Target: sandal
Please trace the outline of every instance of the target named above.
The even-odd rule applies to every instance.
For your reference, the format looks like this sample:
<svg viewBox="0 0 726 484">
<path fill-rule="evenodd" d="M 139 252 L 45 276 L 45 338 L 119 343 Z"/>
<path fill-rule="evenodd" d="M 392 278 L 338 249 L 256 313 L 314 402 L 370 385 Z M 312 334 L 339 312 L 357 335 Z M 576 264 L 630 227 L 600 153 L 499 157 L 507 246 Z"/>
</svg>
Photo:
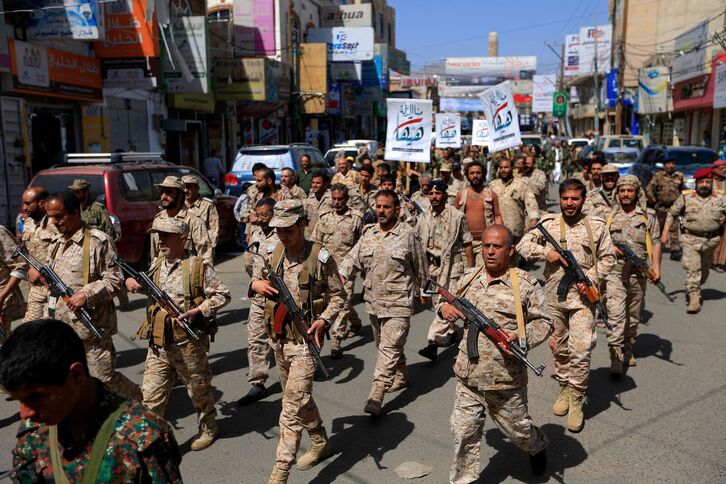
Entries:
<svg viewBox="0 0 726 484">
<path fill-rule="evenodd" d="M 356 327 L 352 327 L 346 332 L 345 337 L 346 339 L 355 337 L 356 336 L 360 333 L 362 326 L 354 326 Z"/>
</svg>

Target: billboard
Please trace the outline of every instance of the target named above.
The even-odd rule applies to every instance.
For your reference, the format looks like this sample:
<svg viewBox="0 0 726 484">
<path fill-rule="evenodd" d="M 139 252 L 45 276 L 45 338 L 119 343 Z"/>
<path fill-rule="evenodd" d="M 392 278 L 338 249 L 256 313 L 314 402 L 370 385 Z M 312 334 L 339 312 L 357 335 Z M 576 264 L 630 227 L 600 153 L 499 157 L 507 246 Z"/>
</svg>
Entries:
<svg viewBox="0 0 726 484">
<path fill-rule="evenodd" d="M 275 25 L 275 0 L 234 0 L 233 5 L 234 40 L 235 52 L 236 57 L 248 57 L 264 55 L 276 56 Z"/>
<path fill-rule="evenodd" d="M 536 71 L 537 61 L 537 56 L 527 56 L 525 57 L 477 57 L 447 58 L 445 64 L 445 74 L 450 75 L 477 76 L 511 79 L 528 78 Z"/>
<path fill-rule="evenodd" d="M 579 75 L 585 75 L 592 74 L 595 70 L 595 56 L 597 52 L 597 71 L 603 73 L 611 71 L 612 25 L 608 24 L 599 26 L 583 27 L 580 29 L 579 40 L 579 67 L 578 71 Z"/>
<path fill-rule="evenodd" d="M 533 77 L 532 104 L 532 112 L 537 113 L 552 113 L 552 104 L 553 92 L 555 91 L 556 79 L 555 73 L 550 75 L 536 75 Z"/>
<path fill-rule="evenodd" d="M 374 56 L 374 33 L 372 27 L 336 27 L 332 28 L 321 28 L 309 29 L 307 39 L 309 43 L 323 43 L 327 44 L 328 57 L 329 61 L 338 62 L 372 60 Z"/>
<path fill-rule="evenodd" d="M 154 69 L 158 71 L 158 66 L 152 67 L 153 59 L 141 57 L 142 58 L 129 58 L 103 59 L 101 62 L 103 85 L 106 88 L 130 88 L 151 89 L 157 87 L 157 79 L 154 73 Z"/>
<path fill-rule="evenodd" d="M 726 108 L 726 63 L 721 63 L 716 67 L 715 72 L 715 83 L 713 107 L 716 109 L 721 108 Z"/>
<path fill-rule="evenodd" d="M 430 155 L 432 124 L 432 100 L 395 99 L 389 98 L 387 102 L 387 131 L 385 147 L 385 160 L 391 160 L 430 163 Z"/>
<path fill-rule="evenodd" d="M 209 90 L 207 54 L 206 16 L 185 16 L 173 18 L 173 33 L 174 41 L 177 47 L 173 64 L 167 55 L 162 56 L 163 62 L 163 71 L 162 76 L 166 90 L 170 93 L 197 93 L 206 94 Z M 186 63 L 186 70 L 188 77 L 184 75 L 185 69 L 179 64 Z"/>
<path fill-rule="evenodd" d="M 300 91 L 307 93 L 315 93 L 315 95 L 303 96 L 303 112 L 307 114 L 324 114 L 326 110 L 326 96 L 328 87 L 328 83 L 326 63 L 326 45 L 322 43 L 317 44 L 301 44 L 300 59 Z"/>
<path fill-rule="evenodd" d="M 565 47 L 564 70 L 564 76 L 575 76 L 579 75 L 579 65 L 580 47 L 579 34 L 571 34 L 565 36 Z"/>
<path fill-rule="evenodd" d="M 148 0 L 117 0 L 101 4 L 103 8 L 104 30 L 104 39 L 95 43 L 95 57 L 104 58 L 135 57 L 159 57 L 159 29 L 156 21 L 147 22 L 145 15 Z"/>
<path fill-rule="evenodd" d="M 640 68 L 638 78 L 638 112 L 642 114 L 650 114 L 663 113 L 668 111 L 669 85 L 669 68 L 664 66 L 658 67 Z"/>
<path fill-rule="evenodd" d="M 321 8 L 320 19 L 321 17 L 321 27 L 329 28 L 332 27 L 369 27 L 373 25 L 372 20 L 372 9 L 371 4 L 351 4 L 349 5 L 326 6 Z"/>
<path fill-rule="evenodd" d="M 708 35 L 708 20 L 698 24 L 694 27 L 676 38 L 674 47 L 675 57 L 672 63 L 672 82 L 675 84 L 698 76 L 704 74 L 705 70 L 707 48 L 705 48 L 705 43 Z"/>
<path fill-rule="evenodd" d="M 36 8 L 27 16 L 26 31 L 28 38 L 37 40 L 54 39 L 99 40 L 99 26 L 100 12 L 97 0 L 41 0 Z"/>
</svg>

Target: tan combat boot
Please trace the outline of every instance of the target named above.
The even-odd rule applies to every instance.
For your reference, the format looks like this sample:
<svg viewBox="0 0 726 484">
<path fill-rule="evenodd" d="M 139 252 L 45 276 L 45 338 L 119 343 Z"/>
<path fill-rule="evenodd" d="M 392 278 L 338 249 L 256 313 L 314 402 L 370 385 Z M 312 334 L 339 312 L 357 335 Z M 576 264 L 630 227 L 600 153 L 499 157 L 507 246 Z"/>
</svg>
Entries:
<svg viewBox="0 0 726 484">
<path fill-rule="evenodd" d="M 200 451 L 205 449 L 212 445 L 212 444 L 216 439 L 218 432 L 216 421 L 213 416 L 209 416 L 204 420 L 202 421 L 199 432 L 195 440 L 191 444 L 191 449 L 194 451 Z"/>
<path fill-rule="evenodd" d="M 385 390 L 384 384 L 380 382 L 374 382 L 368 399 L 364 408 L 364 412 L 378 417 L 381 413 L 381 409 L 384 396 Z"/>
<path fill-rule="evenodd" d="M 570 388 L 569 395 L 570 395 L 568 416 L 567 421 L 567 427 L 570 432 L 580 432 L 584 425 L 584 416 L 583 412 L 584 396 L 585 398 L 584 392 L 581 392 L 573 388 Z"/>
<path fill-rule="evenodd" d="M 700 294 L 698 291 L 692 291 L 687 296 L 688 300 L 687 313 L 692 314 L 698 313 L 701 309 L 701 305 Z"/>
<path fill-rule="evenodd" d="M 401 365 L 396 368 L 396 373 L 394 381 L 392 385 L 385 391 L 388 393 L 393 393 L 408 387 L 409 385 L 407 367 L 406 365 Z"/>
<path fill-rule="evenodd" d="M 563 416 L 567 415 L 569 407 L 569 385 L 564 383 L 560 383 L 560 392 L 556 401 L 553 406 L 553 411 L 554 415 L 559 416 Z"/>
<path fill-rule="evenodd" d="M 310 439 L 310 446 L 305 454 L 299 459 L 298 458 L 297 467 L 301 470 L 306 470 L 310 469 L 326 458 L 333 454 L 329 442 L 325 428 L 321 426 L 317 429 L 309 431 Z"/>
<path fill-rule="evenodd" d="M 278 467 L 274 467 L 267 484 L 286 484 L 288 480 L 289 475 L 289 471 L 280 469 Z"/>
<path fill-rule="evenodd" d="M 610 354 L 611 364 L 609 372 L 612 377 L 621 377 L 623 374 L 623 358 L 621 353 L 617 350 L 611 349 Z"/>
<path fill-rule="evenodd" d="M 625 366 L 632 367 L 636 366 L 637 364 L 636 360 L 633 355 L 632 349 L 626 347 L 625 351 L 624 352 L 624 356 L 623 363 Z"/>
</svg>

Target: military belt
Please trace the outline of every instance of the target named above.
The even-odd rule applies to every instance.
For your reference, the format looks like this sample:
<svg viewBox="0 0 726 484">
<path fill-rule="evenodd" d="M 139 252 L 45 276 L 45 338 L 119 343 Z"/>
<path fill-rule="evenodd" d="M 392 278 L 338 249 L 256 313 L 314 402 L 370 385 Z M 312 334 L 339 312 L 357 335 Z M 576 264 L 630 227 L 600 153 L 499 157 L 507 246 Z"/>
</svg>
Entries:
<svg viewBox="0 0 726 484">
<path fill-rule="evenodd" d="M 709 239 L 717 237 L 721 235 L 722 231 L 722 229 L 717 230 L 712 232 L 699 232 L 691 230 L 685 227 L 684 232 L 687 234 Z"/>
</svg>

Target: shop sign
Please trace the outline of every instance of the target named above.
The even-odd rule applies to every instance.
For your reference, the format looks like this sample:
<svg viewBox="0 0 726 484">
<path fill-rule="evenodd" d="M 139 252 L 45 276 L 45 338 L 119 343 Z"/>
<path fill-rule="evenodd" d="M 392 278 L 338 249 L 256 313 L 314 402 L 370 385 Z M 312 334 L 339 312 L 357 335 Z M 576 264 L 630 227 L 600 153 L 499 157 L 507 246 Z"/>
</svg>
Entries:
<svg viewBox="0 0 726 484">
<path fill-rule="evenodd" d="M 27 17 L 26 32 L 29 39 L 39 40 L 54 39 L 97 40 L 101 38 L 98 34 L 103 31 L 99 27 L 100 10 L 97 0 L 87 0 L 83 1 L 73 0 L 42 0 L 35 4 L 37 8 Z"/>
<path fill-rule="evenodd" d="M 102 4 L 103 8 L 104 30 L 104 40 L 95 43 L 95 52 L 97 57 L 104 58 L 145 57 L 159 57 L 159 30 L 156 21 L 147 22 L 145 14 L 147 6 L 147 0 L 114 0 Z"/>
<path fill-rule="evenodd" d="M 321 27 L 368 27 L 372 26 L 372 11 L 371 4 L 353 4 L 349 5 L 342 5 L 321 7 Z"/>
<path fill-rule="evenodd" d="M 374 51 L 374 33 L 372 27 L 336 27 L 334 28 L 317 28 L 308 30 L 308 42 L 313 43 L 323 43 L 327 44 L 328 57 L 330 61 L 336 62 L 340 62 L 360 60 L 369 60 L 373 59 Z"/>
</svg>

